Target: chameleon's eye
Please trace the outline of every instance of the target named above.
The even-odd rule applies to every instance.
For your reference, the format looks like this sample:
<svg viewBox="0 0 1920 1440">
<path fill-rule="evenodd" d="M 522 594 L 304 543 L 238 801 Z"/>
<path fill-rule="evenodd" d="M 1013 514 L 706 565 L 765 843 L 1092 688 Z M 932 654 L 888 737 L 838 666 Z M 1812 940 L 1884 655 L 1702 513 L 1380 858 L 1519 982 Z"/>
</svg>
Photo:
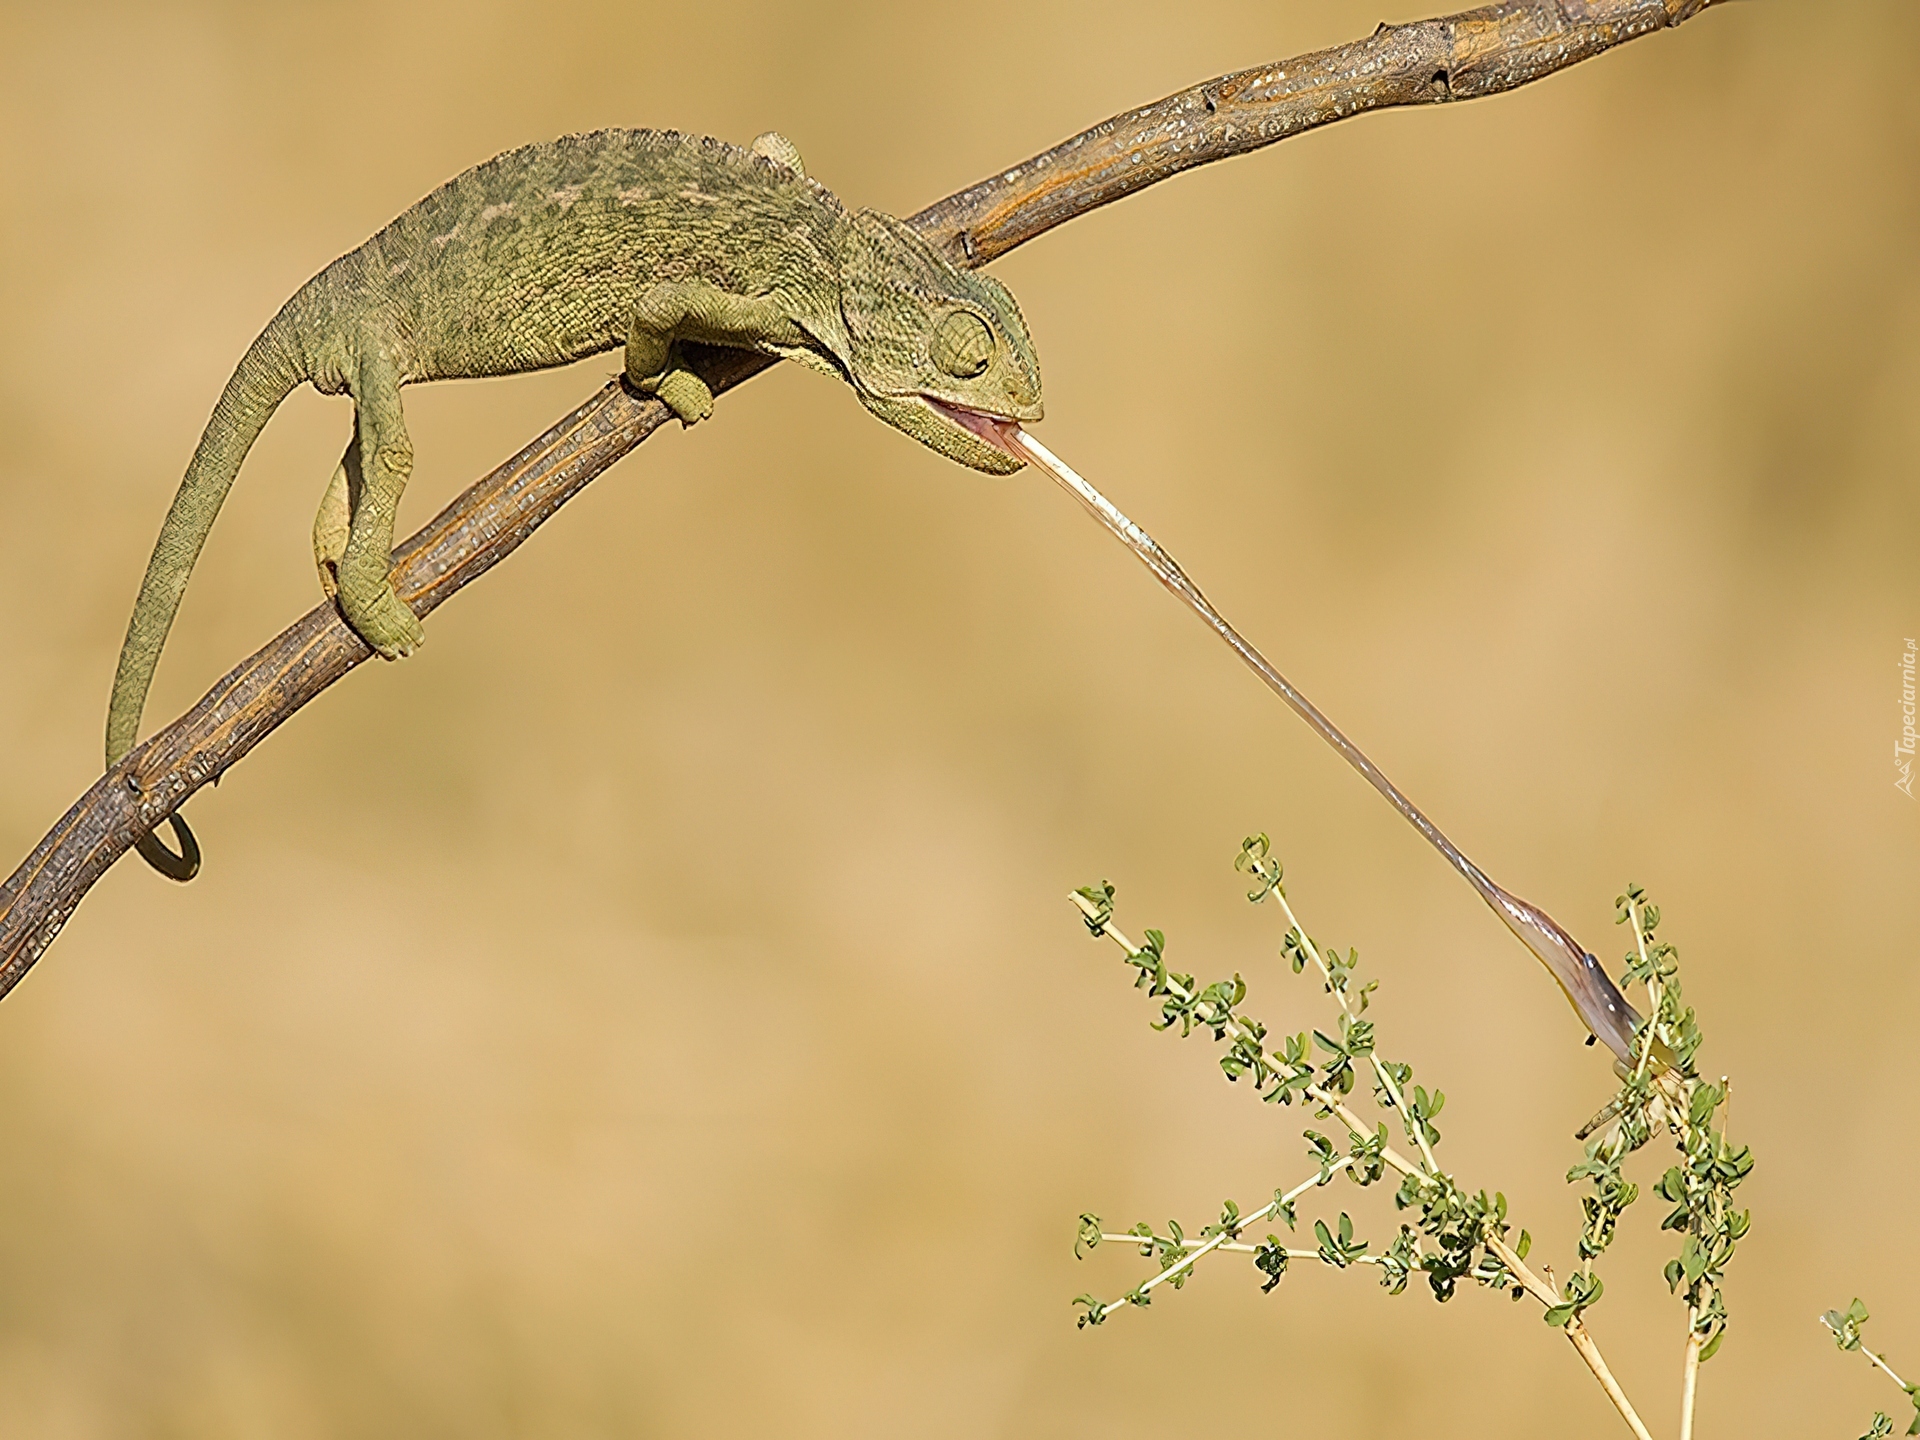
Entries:
<svg viewBox="0 0 1920 1440">
<path fill-rule="evenodd" d="M 932 338 L 931 354 L 936 366 L 947 375 L 962 379 L 970 379 L 981 375 L 990 365 L 994 352 L 994 338 L 987 325 L 977 316 L 965 310 L 956 310 L 947 315 L 937 327 Z"/>
</svg>

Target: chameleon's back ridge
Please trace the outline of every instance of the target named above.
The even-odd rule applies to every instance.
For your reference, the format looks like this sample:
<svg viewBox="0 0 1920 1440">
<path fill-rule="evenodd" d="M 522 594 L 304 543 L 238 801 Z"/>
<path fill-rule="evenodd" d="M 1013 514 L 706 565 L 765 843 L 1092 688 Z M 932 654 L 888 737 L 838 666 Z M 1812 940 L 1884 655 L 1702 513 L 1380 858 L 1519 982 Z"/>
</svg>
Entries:
<svg viewBox="0 0 1920 1440">
<path fill-rule="evenodd" d="M 1037 360 L 1016 302 L 996 281 L 958 269 L 902 223 L 873 211 L 852 211 L 805 173 L 798 151 L 780 135 L 762 135 L 750 149 L 670 131 L 605 129 L 507 151 L 445 183 L 302 286 L 253 342 L 222 393 L 164 522 L 130 619 L 109 705 L 106 758 L 110 769 L 134 746 L 148 689 L 194 564 L 247 453 L 279 403 L 301 382 L 355 400 L 355 431 L 324 493 L 313 534 L 321 586 L 351 628 L 383 659 L 405 657 L 424 639 L 418 619 L 392 589 L 389 573 L 397 509 L 414 461 L 399 394 L 407 383 L 532 372 L 624 346 L 627 383 L 663 402 L 689 427 L 712 412 L 712 391 L 681 354 L 685 342 L 738 348 L 796 361 L 846 381 L 869 411 L 941 453 L 988 473 L 1008 473 L 1019 464 L 953 420 L 951 410 L 1033 421 L 1042 413 Z M 151 833 L 137 847 L 157 869 L 183 880 L 197 867 L 197 846 L 176 816 L 185 857 L 172 856 Z"/>
</svg>

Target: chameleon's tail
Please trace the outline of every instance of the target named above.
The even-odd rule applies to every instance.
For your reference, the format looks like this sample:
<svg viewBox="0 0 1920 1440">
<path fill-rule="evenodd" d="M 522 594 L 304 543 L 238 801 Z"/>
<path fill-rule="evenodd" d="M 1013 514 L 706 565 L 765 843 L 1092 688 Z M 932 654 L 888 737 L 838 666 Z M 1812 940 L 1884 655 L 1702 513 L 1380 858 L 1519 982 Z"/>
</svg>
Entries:
<svg viewBox="0 0 1920 1440">
<path fill-rule="evenodd" d="M 133 748 L 149 686 L 194 564 L 246 454 L 278 405 L 306 376 L 291 335 L 292 321 L 284 309 L 253 343 L 230 378 L 205 429 L 161 529 L 135 604 L 119 660 L 107 718 L 105 757 L 109 769 Z M 183 854 L 175 856 L 150 832 L 136 844 L 143 858 L 170 878 L 188 880 L 198 868 L 199 853 L 183 821 L 170 817 Z"/>
</svg>

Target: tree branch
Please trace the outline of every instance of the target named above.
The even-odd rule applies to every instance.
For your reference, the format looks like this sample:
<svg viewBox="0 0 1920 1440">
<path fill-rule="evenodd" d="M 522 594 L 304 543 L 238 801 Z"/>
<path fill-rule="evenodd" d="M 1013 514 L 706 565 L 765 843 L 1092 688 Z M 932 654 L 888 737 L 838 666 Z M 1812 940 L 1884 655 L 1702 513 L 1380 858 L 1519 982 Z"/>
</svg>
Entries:
<svg viewBox="0 0 1920 1440">
<path fill-rule="evenodd" d="M 1367 39 L 1210 80 L 1113 119 L 920 212 L 909 222 L 962 266 L 979 267 L 1057 225 L 1187 169 L 1250 151 L 1368 111 L 1475 98 L 1511 90 L 1646 34 L 1677 24 L 1723 0 L 1509 0 L 1452 16 L 1379 29 Z M 371 653 L 330 606 L 316 607 L 217 683 L 190 711 L 140 746 L 88 790 L 0 888 L 0 997 L 5 997 L 47 949 L 89 888 L 131 844 Z M 568 500 L 670 418 L 661 403 L 631 393 L 617 379 L 466 491 L 396 552 L 395 588 L 422 617 L 508 556 Z M 717 394 L 775 363 L 743 352 L 712 350 L 695 358 Z"/>
</svg>

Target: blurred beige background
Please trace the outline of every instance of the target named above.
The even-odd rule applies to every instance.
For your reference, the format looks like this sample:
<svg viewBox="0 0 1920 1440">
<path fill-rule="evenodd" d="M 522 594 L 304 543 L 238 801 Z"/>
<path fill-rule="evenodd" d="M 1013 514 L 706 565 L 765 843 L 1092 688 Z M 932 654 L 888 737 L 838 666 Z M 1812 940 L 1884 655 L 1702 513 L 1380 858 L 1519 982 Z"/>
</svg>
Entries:
<svg viewBox="0 0 1920 1440">
<path fill-rule="evenodd" d="M 0 1014 L 0 1433 L 39 1437 L 1161 1436 L 1279 1424 L 1303 1434 L 1620 1434 L 1597 1388 L 1536 1312 L 1475 1291 L 1448 1307 L 1312 1268 L 1266 1298 L 1238 1260 L 1092 1335 L 1073 1330 L 1071 1295 L 1125 1290 L 1142 1261 L 1071 1255 L 1075 1213 L 1202 1222 L 1302 1175 L 1298 1112 L 1274 1113 L 1222 1082 L 1209 1043 L 1154 1035 L 1110 948 L 1091 944 L 1062 894 L 1109 875 L 1127 927 L 1164 926 L 1183 968 L 1251 976 L 1257 1013 L 1295 1029 L 1324 1013 L 1275 963 L 1276 916 L 1247 906 L 1229 861 L 1246 831 L 1272 831 L 1308 924 L 1379 974 L 1383 1044 L 1450 1092 L 1443 1157 L 1471 1184 L 1501 1187 L 1564 1274 L 1578 1221 L 1569 1134 L 1611 1084 L 1552 985 L 1427 849 L 1064 497 L 1037 479 L 973 476 L 875 423 L 828 380 L 785 367 L 617 467 L 503 569 L 434 617 L 420 658 L 355 674 L 189 807 L 210 861 L 190 888 L 121 864 Z M 1920 285 L 1914 6 L 1735 5 L 1512 96 L 1345 125 L 1165 184 L 1041 239 L 995 268 L 1023 300 L 1046 368 L 1048 441 L 1156 532 L 1245 630 L 1492 872 L 1617 960 L 1611 898 L 1635 879 L 1662 901 L 1757 1169 L 1754 1231 L 1730 1278 L 1735 1330 L 1703 1379 L 1701 1434 L 1853 1434 L 1897 1393 L 1825 1341 L 1814 1314 L 1861 1293 L 1891 1357 L 1920 1369 L 1920 1263 L 1911 1244 L 1920 810 L 1892 787 L 1899 647 L 1919 630 Z M 1366 34 L 1377 4 L 457 5 L 6 7 L 0 14 L 0 527 L 0 852 L 10 867 L 93 777 L 116 646 L 159 519 L 231 363 L 295 286 L 453 172 L 522 141 L 606 125 L 667 125 L 742 141 L 777 126 L 848 200 L 905 213 L 1114 112 L 1211 75 Z M 256 448 L 196 577 L 149 710 L 168 718 L 316 597 L 306 534 L 350 413 L 303 390 Z M 611 356 L 561 373 L 408 392 L 418 467 L 407 528 L 601 382 Z M 1650 1197 L 1611 1258 L 1595 1330 L 1659 1431 L 1672 1431 L 1681 1331 Z M 1384 1194 L 1330 1196 L 1388 1235 Z"/>
</svg>

